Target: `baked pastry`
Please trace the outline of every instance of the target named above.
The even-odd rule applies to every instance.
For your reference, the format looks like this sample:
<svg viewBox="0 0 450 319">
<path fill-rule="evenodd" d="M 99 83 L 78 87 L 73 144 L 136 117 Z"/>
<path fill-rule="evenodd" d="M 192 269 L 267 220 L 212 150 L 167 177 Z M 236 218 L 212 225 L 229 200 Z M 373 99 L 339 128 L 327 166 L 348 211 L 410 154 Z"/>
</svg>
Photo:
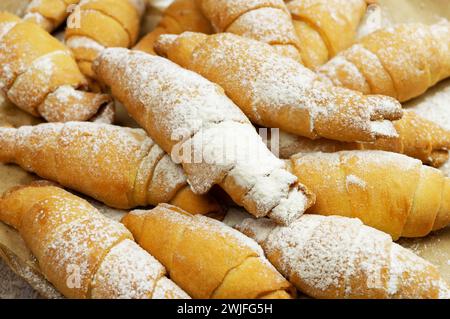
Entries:
<svg viewBox="0 0 450 319">
<path fill-rule="evenodd" d="M 18 232 L 12 228 L 1 222 L 0 223 L 0 259 L 18 276 L 28 283 L 41 297 L 49 299 L 59 299 L 64 298 L 54 287 L 51 283 L 48 282 L 42 274 L 35 258 L 29 250 Z M 1 270 L 5 269 L 3 266 Z"/>
<path fill-rule="evenodd" d="M 134 47 L 134 49 L 146 52 L 151 54 L 155 54 L 153 47 L 154 43 L 159 36 L 163 34 L 179 34 L 186 31 L 201 32 L 201 33 L 210 34 L 214 32 L 208 19 L 203 14 L 196 0 L 175 0 L 164 12 L 160 21 L 156 28 L 141 39 Z"/>
<path fill-rule="evenodd" d="M 72 23 L 68 23 L 65 33 L 65 43 L 72 51 L 82 73 L 93 82 L 94 74 L 91 67 L 92 62 L 103 49 L 107 47 L 130 47 L 135 44 L 139 34 L 140 20 L 145 8 L 144 0 L 84 0 L 78 5 L 77 10 L 72 13 L 69 17 L 69 22 L 72 18 Z"/>
<path fill-rule="evenodd" d="M 225 32 L 232 33 L 267 43 L 273 46 L 276 51 L 280 54 L 301 62 L 301 45 L 293 25 L 291 16 L 283 0 L 197 0 L 204 14 L 210 21 L 216 32 L 220 33 Z"/>
<path fill-rule="evenodd" d="M 377 96 L 364 96 L 358 92 L 340 88 L 327 86 L 318 81 L 316 74 L 294 61 L 276 54 L 272 48 L 266 44 L 239 36 L 225 33 L 208 36 L 203 34 L 186 32 L 181 35 L 162 35 L 155 45 L 156 52 L 187 68 L 200 74 L 223 87 L 226 93 L 244 112 L 256 124 L 267 127 L 275 127 L 294 134 L 314 139 L 322 137 L 343 141 L 372 141 L 380 137 L 391 137 L 397 135 L 391 120 L 399 119 L 402 114 L 401 105 L 391 97 Z"/>
<path fill-rule="evenodd" d="M 236 299 L 241 298 L 247 299 L 262 298 L 289 299 L 295 295 L 295 290 L 276 270 L 266 259 L 262 250 L 253 240 L 220 222 L 204 216 L 193 216 L 171 205 L 162 204 L 149 211 L 133 211 L 124 217 L 122 221 L 131 232 L 141 246 L 161 261 L 168 271 L 171 279 L 175 282 L 194 298 Z"/>
<path fill-rule="evenodd" d="M 354 43 L 358 27 L 367 9 L 367 3 L 363 0 L 295 0 L 287 2 L 287 6 L 292 16 L 294 25 L 301 44 L 301 54 L 304 65 L 311 69 L 315 69 L 325 63 L 339 52 L 349 47 Z"/>
<path fill-rule="evenodd" d="M 298 176 L 300 181 L 312 190 L 317 196 L 316 204 L 307 212 L 324 215 L 338 215 L 359 218 L 367 225 L 383 231 L 391 235 L 394 240 L 400 237 L 419 237 L 426 236 L 432 231 L 446 227 L 450 222 L 450 179 L 444 176 L 440 170 L 425 166 L 418 160 L 399 154 L 381 151 L 342 151 L 335 153 L 321 153 L 299 154 L 289 160 L 291 171 Z"/>
<path fill-rule="evenodd" d="M 166 152 L 181 163 L 188 177 L 188 182 L 195 194 L 204 194 L 216 184 L 222 187 L 238 205 L 245 207 L 252 215 L 259 217 L 267 216 L 279 222 L 286 224 L 300 216 L 314 201 L 313 196 L 303 186 L 298 184 L 296 177 L 286 171 L 284 162 L 274 156 L 266 147 L 247 118 L 235 104 L 226 96 L 221 88 L 193 72 L 184 69 L 165 59 L 140 52 L 117 48 L 104 50 L 94 62 L 93 67 L 98 79 L 111 88 L 113 96 L 125 106 L 129 113 Z"/>
<path fill-rule="evenodd" d="M 113 120 L 113 105 L 109 95 L 87 92 L 87 81 L 80 71 L 69 49 L 36 24 L 23 21 L 16 16 L 5 12 L 0 12 L 0 90 L 18 107 L 35 116 L 40 116 L 50 122 L 83 121 L 94 119 L 102 114 L 106 116 L 105 121 Z"/>
<path fill-rule="evenodd" d="M 47 183 L 35 183 L 30 185 L 14 188 L 4 194 L 0 202 L 0 220 L 17 229 L 37 260 L 42 273 L 63 295 L 69 298 L 188 298 L 185 292 L 165 276 L 165 269 L 160 263 L 136 244 L 130 232 L 121 224 L 105 217 L 86 201 Z"/>
<path fill-rule="evenodd" d="M 79 0 L 31 0 L 25 11 L 24 20 L 26 21 L 35 23 L 47 31 L 51 32 L 64 22 L 71 12 L 75 10 L 75 6 L 81 1 Z"/>
<path fill-rule="evenodd" d="M 336 216 L 305 215 L 288 226 L 282 227 L 273 223 L 267 219 L 245 219 L 237 228 L 257 241 L 263 248 L 268 258 L 281 273 L 301 291 L 315 298 L 438 298 L 446 299 L 450 298 L 450 291 L 448 285 L 440 275 L 436 267 L 408 250 L 393 242 L 388 235 L 364 225 L 358 219 Z"/>
<path fill-rule="evenodd" d="M 401 24 L 376 31 L 364 37 L 351 47 L 342 52 L 318 70 L 323 76 L 325 81 L 329 81 L 336 85 L 342 86 L 368 94 L 381 94 L 391 96 L 402 102 L 409 100 L 422 94 L 437 82 L 450 76 L 450 22 L 446 21 L 430 26 L 422 24 Z"/>
<path fill-rule="evenodd" d="M 125 209 L 139 206 L 156 205 L 164 202 L 176 204 L 194 214 L 204 214 L 217 212 L 222 209 L 213 198 L 207 195 L 196 195 L 191 191 L 182 168 L 178 165 L 142 130 L 88 122 L 71 122 L 67 123 L 51 123 L 34 126 L 23 126 L 18 129 L 10 128 L 0 128 L 0 161 L 7 163 L 16 163 L 26 170 L 92 197 L 110 206 Z"/>
<path fill-rule="evenodd" d="M 361 150 L 368 149 L 381 150 L 399 153 L 419 159 L 425 164 L 440 168 L 449 159 L 450 141 L 450 132 L 435 123 L 421 117 L 415 113 L 407 110 L 402 119 L 394 122 L 398 137 L 390 138 L 381 138 L 372 143 L 348 143 L 325 139 L 314 140 L 280 131 L 278 139 L 274 141 L 279 143 L 279 156 L 282 158 L 288 158 L 293 155 L 300 152 L 307 153 L 320 151 L 329 153 L 344 150 Z"/>
</svg>

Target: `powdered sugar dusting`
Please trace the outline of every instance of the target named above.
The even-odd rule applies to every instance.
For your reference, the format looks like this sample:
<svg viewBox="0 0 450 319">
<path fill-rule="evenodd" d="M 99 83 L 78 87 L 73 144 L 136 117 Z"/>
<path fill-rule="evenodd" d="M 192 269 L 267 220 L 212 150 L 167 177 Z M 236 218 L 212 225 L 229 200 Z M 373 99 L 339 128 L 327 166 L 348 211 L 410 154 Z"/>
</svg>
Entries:
<svg viewBox="0 0 450 319">
<path fill-rule="evenodd" d="M 381 29 L 366 36 L 359 40 L 359 43 L 342 52 L 318 70 L 330 79 L 336 85 L 340 85 L 367 93 L 381 94 L 394 97 L 402 102 L 421 95 L 438 81 L 448 77 L 450 70 L 446 60 L 449 50 L 448 45 L 444 44 L 450 33 L 450 23 L 445 23 L 431 26 L 410 23 L 412 24 L 401 24 Z"/>
<path fill-rule="evenodd" d="M 93 64 L 94 68 L 100 79 L 112 87 L 113 94 L 123 101 L 129 112 L 168 153 L 175 148 L 185 150 L 180 159 L 192 189 L 198 193 L 205 193 L 215 184 L 219 184 L 226 190 L 236 194 L 236 184 L 240 187 L 239 192 L 244 192 L 238 202 L 255 215 L 264 216 L 279 205 L 286 207 L 284 199 L 289 197 L 289 191 L 295 187 L 296 178 L 287 172 L 279 173 L 284 167 L 284 163 L 271 154 L 245 116 L 226 96 L 220 88 L 195 73 L 183 69 L 165 59 L 123 49 L 106 49 Z M 263 173 L 247 163 L 248 158 L 238 156 L 239 152 L 230 152 L 240 149 L 244 146 L 253 145 L 261 152 L 258 162 L 265 168 Z M 281 209 L 277 216 L 278 220 L 285 222 L 302 213 L 305 207 L 306 200 L 295 206 L 290 204 L 288 209 Z M 277 195 L 266 205 L 261 201 L 269 189 L 278 189 Z M 192 160 L 194 154 L 201 154 L 203 158 L 199 161 Z M 251 142 L 245 145 L 242 137 L 246 137 L 246 143 Z M 115 76 L 120 73 L 120 77 Z"/>
<path fill-rule="evenodd" d="M 285 11 L 277 8 L 266 7 L 250 11 L 242 15 L 237 19 L 227 28 L 227 32 L 236 34 L 271 44 L 297 45 L 298 41 L 289 14 Z M 260 22 L 264 20 L 264 24 Z"/>
<path fill-rule="evenodd" d="M 130 240 L 125 240 L 111 249 L 102 262 L 93 280 L 92 287 L 92 298 L 99 298 L 128 299 L 148 299 L 153 297 L 153 292 L 158 281 L 162 279 L 165 273 L 164 267 L 154 258 L 137 245 L 136 243 Z"/>
<path fill-rule="evenodd" d="M 350 186 L 348 185 L 353 185 L 357 186 L 361 188 L 365 188 L 367 184 L 366 183 L 365 181 L 358 177 L 354 175 L 348 175 L 346 178 L 346 183 L 348 188 Z"/>
<path fill-rule="evenodd" d="M 450 131 L 450 82 L 446 81 L 439 85 L 434 89 L 426 95 L 408 103 L 408 109 L 424 118 L 429 120 L 439 125 L 446 130 Z"/>
<path fill-rule="evenodd" d="M 98 42 L 87 37 L 77 36 L 73 36 L 68 39 L 67 38 L 66 45 L 70 48 L 75 49 L 82 48 L 87 49 L 91 49 L 97 51 L 98 53 L 102 51 L 105 47 L 98 43 Z"/>
<path fill-rule="evenodd" d="M 325 298 L 371 298 L 375 297 L 436 298 L 435 292 L 441 291 L 434 277 L 435 271 L 432 265 L 398 245 L 393 243 L 388 235 L 362 224 L 359 220 L 336 216 L 304 215 L 298 220 L 286 227 L 278 226 L 266 220 L 246 220 L 236 227 L 253 238 L 258 238 L 268 257 L 279 271 L 305 292 L 314 297 Z M 409 285 L 415 285 L 414 291 L 409 290 Z M 397 255 L 403 256 L 400 260 Z M 442 289 L 441 294 L 446 292 Z"/>
<path fill-rule="evenodd" d="M 59 123 L 42 124 L 34 127 L 25 126 L 15 131 L 15 145 L 17 157 L 13 161 L 26 169 L 46 178 L 54 179 L 63 185 L 70 187 L 93 197 L 112 206 L 123 208 L 149 204 L 156 205 L 162 200 L 169 201 L 186 182 L 186 177 L 180 166 L 176 165 L 146 134 L 143 130 L 119 127 L 106 124 L 83 122 L 70 122 L 65 124 Z M 154 152 L 162 155 L 153 160 L 148 161 L 149 157 L 153 156 Z M 88 176 L 82 179 L 73 178 L 73 176 Z M 149 162 L 150 166 L 140 165 Z"/>
<path fill-rule="evenodd" d="M 51 93 L 51 85 L 50 80 L 55 72 L 55 68 L 59 67 L 55 64 L 59 56 L 64 56 L 68 55 L 68 51 L 54 51 L 34 60 L 27 72 L 17 77 L 14 83 L 7 93 L 8 98 L 17 105 L 31 113 L 34 114 L 38 105 L 45 99 L 47 94 Z M 33 81 L 30 81 L 31 73 L 33 74 Z"/>
<path fill-rule="evenodd" d="M 357 135 L 352 141 L 364 137 L 370 140 L 376 136 L 392 136 L 395 131 L 392 125 L 386 121 L 382 121 L 383 117 L 391 119 L 400 117 L 401 107 L 398 102 L 390 98 L 375 96 L 364 96 L 352 91 L 333 88 L 319 81 L 317 75 L 293 60 L 278 55 L 268 45 L 230 34 L 219 34 L 211 36 L 197 47 L 192 54 L 191 69 L 220 84 L 226 92 L 242 109 L 253 122 L 261 126 L 278 127 L 292 133 L 313 138 L 320 136 L 328 136 L 334 138 L 349 139 L 338 132 L 344 132 L 349 135 Z M 371 120 L 374 114 L 382 114 L 378 121 Z M 286 120 L 286 113 L 290 114 L 291 122 Z M 242 96 L 242 90 L 249 94 Z M 181 36 L 189 37 L 188 32 Z"/>
<path fill-rule="evenodd" d="M 17 24 L 18 23 L 14 21 L 12 22 L 8 22 L 0 23 L 0 42 L 4 36 L 9 33 L 11 29 L 15 27 Z"/>
<path fill-rule="evenodd" d="M 200 2 L 202 10 L 206 17 L 210 20 L 217 32 L 224 32 L 228 28 L 230 24 L 241 16 L 256 9 L 263 7 L 264 8 L 277 8 L 280 10 L 288 11 L 282 0 L 210 0 L 201 0 Z"/>
<path fill-rule="evenodd" d="M 263 256 L 264 254 L 261 247 L 252 239 L 219 221 L 200 215 L 188 215 L 182 214 L 173 210 L 169 207 L 159 206 L 157 210 L 144 212 L 136 212 L 136 214 L 157 214 L 163 216 L 163 218 L 170 222 L 178 225 L 182 225 L 193 232 L 200 232 L 211 238 L 215 238 L 219 237 L 224 238 L 224 242 L 228 242 L 233 241 L 233 243 L 237 244 L 243 249 L 248 249 L 255 253 L 258 256 Z M 208 238 L 204 239 L 208 241 Z"/>
<path fill-rule="evenodd" d="M 172 281 L 165 277 L 162 277 L 156 284 L 155 290 L 154 290 L 153 294 L 152 299 L 189 299 L 191 298 Z"/>
</svg>

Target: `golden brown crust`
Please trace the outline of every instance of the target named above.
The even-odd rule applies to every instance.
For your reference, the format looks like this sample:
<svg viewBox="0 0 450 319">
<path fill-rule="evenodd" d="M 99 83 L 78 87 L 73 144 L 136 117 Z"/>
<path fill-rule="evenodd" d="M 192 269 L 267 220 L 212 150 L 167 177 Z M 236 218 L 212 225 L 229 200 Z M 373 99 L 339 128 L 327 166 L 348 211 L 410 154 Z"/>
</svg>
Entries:
<svg viewBox="0 0 450 319">
<path fill-rule="evenodd" d="M 27 170 L 93 197 L 111 206 L 119 208 L 129 208 L 139 206 L 155 205 L 162 202 L 171 202 L 176 203 L 190 212 L 203 214 L 220 212 L 221 208 L 213 198 L 207 195 L 197 195 L 192 192 L 187 184 L 186 178 L 180 166 L 176 165 L 167 154 L 140 130 L 97 123 L 81 122 L 73 122 L 64 124 L 42 124 L 34 127 L 26 126 L 18 129 L 8 128 L 0 128 L 0 159 L 4 162 L 16 163 Z"/>
<path fill-rule="evenodd" d="M 67 298 L 150 298 L 157 297 L 154 293 L 157 282 L 165 276 L 165 270 L 156 260 L 141 249 L 133 240 L 131 233 L 118 222 L 108 219 L 86 201 L 57 187 L 40 184 L 21 187 L 6 193 L 0 201 L 0 220 L 9 224 L 18 230 L 27 245 L 39 263 L 39 268 L 48 280 Z M 188 298 L 176 285 L 166 286 L 166 290 L 171 290 L 179 297 Z"/>
<path fill-rule="evenodd" d="M 448 42 L 450 35 L 450 22 L 442 22 L 431 26 L 420 24 L 402 24 L 376 31 L 359 40 L 356 44 L 341 53 L 318 70 L 335 84 L 360 91 L 364 93 L 381 94 L 394 97 L 402 102 L 409 100 L 422 94 L 429 88 L 444 78 L 450 76 L 450 46 Z"/>
<path fill-rule="evenodd" d="M 300 62 L 302 61 L 300 53 L 301 45 L 294 28 L 290 14 L 282 0 L 259 0 L 255 1 L 237 0 L 198 0 L 201 8 L 204 14 L 210 21 L 217 32 L 228 32 L 247 37 L 273 45 L 277 48 L 278 52 L 295 60 Z"/>
<path fill-rule="evenodd" d="M 386 232 L 396 239 L 402 236 L 409 237 L 420 237 L 425 236 L 435 229 L 448 225 L 450 221 L 448 209 L 449 205 L 449 199 L 446 195 L 450 179 L 444 176 L 439 170 L 421 165 L 420 161 L 398 154 L 380 151 L 343 151 L 335 153 L 321 153 L 299 154 L 291 158 L 291 170 L 298 176 L 300 181 L 312 189 L 318 197 L 316 203 L 308 212 L 325 215 L 331 214 L 358 218 L 368 225 Z"/>
<path fill-rule="evenodd" d="M 209 34 L 213 33 L 212 26 L 202 13 L 198 5 L 196 0 L 175 0 L 164 12 L 161 20 L 156 28 L 145 36 L 135 45 L 133 49 L 143 51 L 152 54 L 156 54 L 154 50 L 153 45 L 160 35 L 165 34 L 179 34 L 186 31 L 200 32 L 202 33 Z"/>
<path fill-rule="evenodd" d="M 154 47 L 158 53 L 220 85 L 231 99 L 237 104 L 253 123 L 263 126 L 279 128 L 285 131 L 310 138 L 326 137 L 342 141 L 360 141 L 371 142 L 380 137 L 392 137 L 397 135 L 391 120 L 399 119 L 402 115 L 401 106 L 395 99 L 382 96 L 365 96 L 358 92 L 336 87 L 324 85 L 318 81 L 316 74 L 291 59 L 287 59 L 278 55 L 266 44 L 232 34 L 226 33 L 207 36 L 203 34 L 187 32 L 180 35 L 162 35 Z"/>
<path fill-rule="evenodd" d="M 353 299 L 404 298 L 447 299 L 449 290 L 447 285 L 435 266 L 392 241 L 387 234 L 364 225 L 358 219 L 335 216 L 305 215 L 287 227 L 280 227 L 267 220 L 245 219 L 235 227 L 257 241 L 263 248 L 268 258 L 281 273 L 301 291 L 315 298 L 346 298 Z"/>
<path fill-rule="evenodd" d="M 373 143 L 347 143 L 325 139 L 312 140 L 284 132 L 280 132 L 279 136 L 280 148 L 280 157 L 286 159 L 297 153 L 309 153 L 319 151 L 329 153 L 345 150 L 381 150 L 399 153 L 415 158 L 419 159 L 425 164 L 435 167 L 440 167 L 449 159 L 450 139 L 450 132 L 442 128 L 438 125 L 421 117 L 410 111 L 405 111 L 402 119 L 394 122 L 395 129 L 398 133 L 398 137 L 390 138 L 379 138 Z"/>
<path fill-rule="evenodd" d="M 124 217 L 122 221 L 133 234 L 141 246 L 152 254 L 166 266 L 172 279 L 194 298 L 257 298 L 266 296 L 274 298 L 284 298 L 293 296 L 295 292 L 290 285 L 269 263 L 264 257 L 258 245 L 248 238 L 218 221 L 199 215 L 193 216 L 170 205 L 162 204 L 150 211 L 134 211 Z"/>
<path fill-rule="evenodd" d="M 141 13 L 138 6 L 133 4 L 130 0 L 108 0 L 96 1 L 88 0 L 80 3 L 69 18 L 75 20 L 68 24 L 65 33 L 65 41 L 67 45 L 73 52 L 76 60 L 83 74 L 89 78 L 93 78 L 95 75 L 91 68 L 92 62 L 100 52 L 103 49 L 107 47 L 124 47 L 128 48 L 135 44 L 139 33 L 139 29 Z"/>
</svg>

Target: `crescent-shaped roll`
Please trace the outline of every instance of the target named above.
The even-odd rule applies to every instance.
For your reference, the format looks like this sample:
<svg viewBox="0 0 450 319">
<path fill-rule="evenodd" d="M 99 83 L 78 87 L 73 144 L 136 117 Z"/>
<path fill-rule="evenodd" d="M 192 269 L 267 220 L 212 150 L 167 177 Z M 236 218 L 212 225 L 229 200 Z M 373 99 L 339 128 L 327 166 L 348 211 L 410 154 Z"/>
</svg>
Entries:
<svg viewBox="0 0 450 319">
<path fill-rule="evenodd" d="M 342 150 L 381 150 L 404 154 L 411 157 L 419 159 L 425 164 L 435 167 L 440 167 L 449 159 L 450 141 L 450 132 L 439 125 L 407 110 L 402 119 L 394 122 L 398 137 L 388 138 L 381 138 L 372 143 L 348 143 L 325 139 L 312 140 L 304 137 L 294 135 L 283 131 L 279 131 L 278 138 L 273 141 L 271 137 L 267 139 L 268 145 L 278 143 L 279 157 L 285 159 L 297 153 L 325 152 L 330 153 Z"/>
<path fill-rule="evenodd" d="M 146 52 L 151 54 L 155 54 L 153 46 L 158 37 L 163 34 L 179 34 L 186 31 L 199 32 L 207 34 L 213 33 L 213 29 L 208 19 L 203 14 L 198 4 L 197 0 L 175 0 L 164 12 L 160 21 L 154 30 L 150 32 L 145 36 L 135 45 L 133 49 Z"/>
<path fill-rule="evenodd" d="M 378 30 L 362 38 L 355 44 L 332 59 L 317 70 L 323 75 L 324 79 L 332 82 L 333 84 L 353 89 L 368 94 L 381 94 L 394 97 L 402 102 L 409 100 L 422 94 L 429 88 L 438 82 L 450 76 L 450 22 L 445 21 L 432 25 L 426 25 L 417 23 L 401 24 Z"/>
<path fill-rule="evenodd" d="M 171 279 L 186 291 L 192 298 L 213 299 L 252 299 L 256 298 L 283 299 L 289 299 L 296 295 L 292 287 L 276 270 L 266 259 L 262 250 L 256 242 L 219 221 L 206 217 L 194 216 L 187 213 L 174 206 L 162 204 L 149 211 L 133 211 L 124 217 L 122 221 L 131 232 L 141 246 L 161 261 L 168 271 Z"/>
<path fill-rule="evenodd" d="M 0 161 L 8 163 L 16 163 L 26 170 L 92 197 L 110 206 L 125 209 L 141 206 L 156 205 L 160 203 L 173 203 L 194 214 L 216 213 L 222 211 L 217 202 L 210 195 L 196 195 L 191 190 L 181 166 L 174 163 L 170 157 L 142 130 L 97 123 L 83 122 L 70 122 L 68 123 L 50 123 L 33 126 L 23 126 L 18 129 L 10 128 L 0 128 Z"/>
<path fill-rule="evenodd" d="M 367 5 L 366 1 L 362 0 L 294 0 L 288 2 L 287 6 L 292 16 L 294 25 L 301 44 L 301 54 L 304 65 L 311 69 L 315 69 L 325 63 L 339 52 L 347 48 L 353 44 L 355 40 L 358 27 L 366 11 Z"/>
<path fill-rule="evenodd" d="M 344 151 L 333 153 L 321 153 L 299 154 L 292 157 L 289 161 L 291 171 L 298 176 L 300 181 L 315 192 L 317 199 L 316 204 L 307 212 L 323 215 L 338 215 L 350 217 L 357 217 L 367 225 L 383 231 L 391 235 L 394 240 L 400 237 L 422 237 L 427 235 L 431 232 L 445 227 L 450 224 L 450 178 L 444 176 L 440 170 L 424 165 L 418 160 L 399 154 L 381 151 L 373 151 Z"/>
<path fill-rule="evenodd" d="M 221 33 L 224 32 L 232 33 L 257 40 L 272 45 L 279 54 L 289 57 L 299 62 L 303 61 L 300 54 L 302 44 L 300 43 L 293 25 L 291 16 L 283 0 L 197 0 L 204 14 L 209 20 L 216 31 Z"/>
<path fill-rule="evenodd" d="M 111 110 L 112 105 L 109 95 L 89 92 L 86 91 L 88 84 L 86 79 L 80 71 L 69 49 L 36 24 L 24 21 L 14 15 L 4 12 L 0 12 L 0 88 L 10 101 L 23 110 L 35 116 L 42 117 L 50 122 L 84 121 L 93 119 L 100 114 L 105 114 L 106 110 Z"/>
<path fill-rule="evenodd" d="M 298 183 L 296 178 L 286 171 L 284 162 L 274 156 L 267 148 L 247 118 L 237 106 L 228 98 L 220 87 L 195 73 L 184 69 L 166 59 L 136 51 L 117 48 L 105 50 L 94 62 L 93 66 L 99 80 L 111 88 L 113 96 L 123 103 L 128 112 L 167 153 L 181 163 L 188 177 L 188 182 L 195 193 L 202 194 L 210 190 L 213 185 L 218 185 L 224 189 L 238 205 L 245 207 L 250 213 L 258 217 L 267 216 L 281 223 L 288 223 L 297 218 L 314 202 L 314 196 Z"/>
<path fill-rule="evenodd" d="M 17 187 L 6 192 L 0 200 L 0 220 L 17 229 L 39 264 L 39 268 L 48 280 L 67 298 L 88 299 L 110 299 L 189 298 L 187 294 L 165 276 L 166 272 L 163 266 L 152 256 L 139 247 L 133 240 L 132 234 L 120 223 L 104 216 L 86 201 L 60 188 L 41 182 Z"/>
<path fill-rule="evenodd" d="M 450 299 L 449 285 L 440 275 L 437 267 L 394 242 L 387 234 L 362 224 L 358 219 L 339 216 L 305 215 L 287 227 L 281 227 L 266 219 L 246 219 L 235 227 L 257 241 L 263 248 L 268 258 L 281 273 L 301 291 L 314 298 L 351 299 L 372 299 L 376 298 L 401 299 L 427 299 Z"/>
<path fill-rule="evenodd" d="M 358 141 L 371 142 L 381 137 L 392 137 L 398 135 L 391 121 L 398 119 L 402 116 L 401 104 L 389 97 L 377 95 L 363 95 L 359 92 L 326 85 L 319 81 L 315 73 L 293 60 L 279 55 L 268 44 L 227 33 L 217 34 L 208 36 L 200 33 L 186 32 L 180 35 L 162 35 L 154 46 L 158 53 L 220 85 L 231 99 L 239 106 L 252 122 L 261 126 L 279 128 L 287 132 L 315 139 L 320 137 L 349 142 Z"/>
</svg>

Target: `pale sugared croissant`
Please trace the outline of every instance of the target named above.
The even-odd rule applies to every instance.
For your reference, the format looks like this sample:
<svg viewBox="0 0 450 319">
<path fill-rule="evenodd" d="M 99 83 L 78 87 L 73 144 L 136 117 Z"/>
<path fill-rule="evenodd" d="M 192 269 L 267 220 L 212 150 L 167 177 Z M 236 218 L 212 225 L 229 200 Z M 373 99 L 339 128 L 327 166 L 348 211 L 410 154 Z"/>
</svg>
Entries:
<svg viewBox="0 0 450 319">
<path fill-rule="evenodd" d="M 237 228 L 254 239 L 262 246 L 267 257 L 281 273 L 301 291 L 315 298 L 438 298 L 446 299 L 450 298 L 450 291 L 448 285 L 441 277 L 436 267 L 408 250 L 393 242 L 388 235 L 364 225 L 357 219 L 335 216 L 304 215 L 287 227 L 278 226 L 267 219 L 245 219 Z"/>
<path fill-rule="evenodd" d="M 87 86 L 87 80 L 80 71 L 69 49 L 51 35 L 34 23 L 25 22 L 16 16 L 5 12 L 0 12 L 0 88 L 10 101 L 27 112 L 35 116 L 40 116 L 50 122 L 83 121 L 90 120 L 102 114 L 107 116 L 107 121 L 112 121 L 112 105 L 109 95 L 86 92 Z"/>
<path fill-rule="evenodd" d="M 376 31 L 362 38 L 355 44 L 338 55 L 319 69 L 320 73 L 333 84 L 353 89 L 368 94 L 381 94 L 393 97 L 403 102 L 423 94 L 429 88 L 441 80 L 450 76 L 450 22 L 446 21 L 431 26 L 420 24 L 401 24 Z"/>
<path fill-rule="evenodd" d="M 0 220 L 17 229 L 37 260 L 42 273 L 63 295 L 69 298 L 134 298 L 138 299 L 157 298 L 190 298 L 187 294 L 165 276 L 165 269 L 159 262 L 136 244 L 131 233 L 121 224 L 104 216 L 86 201 L 47 183 L 37 183 L 14 188 L 4 194 L 0 201 Z"/>
<path fill-rule="evenodd" d="M 163 13 L 161 20 L 156 28 L 141 39 L 134 47 L 134 49 L 146 52 L 151 54 L 155 54 L 153 47 L 154 43 L 161 34 L 179 34 L 188 31 L 199 32 L 207 34 L 213 33 L 213 29 L 208 19 L 203 14 L 196 0 L 175 0 Z"/>
<path fill-rule="evenodd" d="M 437 124 L 421 117 L 412 112 L 407 110 L 401 120 L 395 121 L 394 125 L 398 133 L 398 137 L 388 138 L 380 138 L 372 143 L 348 143 L 327 139 L 322 139 L 314 140 L 280 131 L 278 138 L 275 142 L 279 144 L 279 154 L 280 158 L 288 158 L 297 153 L 307 153 L 319 151 L 329 153 L 344 150 L 362 150 L 367 149 L 382 150 L 404 154 L 419 159 L 425 164 L 440 168 L 449 159 L 450 141 L 450 132 Z"/>
<path fill-rule="evenodd" d="M 311 69 L 315 69 L 319 66 L 325 63 L 339 52 L 347 48 L 354 43 L 358 26 L 366 11 L 367 5 L 366 1 L 362 0 L 294 0 L 286 2 L 293 19 L 293 23 L 300 41 L 301 47 L 301 55 L 304 65 Z"/>
<path fill-rule="evenodd" d="M 25 21 L 32 22 L 37 24 L 47 31 L 51 32 L 64 22 L 69 15 L 71 11 L 75 11 L 75 7 L 81 0 L 32 0 L 26 8 L 24 19 Z"/>
<path fill-rule="evenodd" d="M 99 80 L 111 88 L 113 96 L 123 103 L 130 114 L 165 151 L 178 158 L 187 174 L 189 183 L 194 192 L 200 194 L 206 193 L 214 185 L 219 185 L 232 197 L 235 202 L 257 217 L 267 216 L 281 223 L 288 223 L 302 214 L 314 202 L 314 196 L 298 183 L 296 177 L 286 171 L 284 162 L 274 156 L 266 147 L 245 115 L 224 93 L 220 87 L 193 72 L 184 69 L 168 60 L 141 52 L 118 48 L 104 50 L 94 62 L 93 66 Z"/>
<path fill-rule="evenodd" d="M 197 195 L 192 192 L 187 184 L 186 177 L 181 167 L 173 162 L 170 156 L 166 153 L 147 136 L 143 130 L 89 122 L 70 122 L 65 124 L 59 123 L 42 124 L 35 126 L 23 126 L 18 129 L 10 128 L 0 128 L 0 161 L 8 163 L 16 163 L 25 169 L 45 178 L 90 196 L 113 207 L 125 209 L 140 206 L 155 205 L 166 202 L 175 204 L 194 214 L 202 214 L 218 212 L 220 208 L 216 201 L 208 195 Z"/>
</svg>

